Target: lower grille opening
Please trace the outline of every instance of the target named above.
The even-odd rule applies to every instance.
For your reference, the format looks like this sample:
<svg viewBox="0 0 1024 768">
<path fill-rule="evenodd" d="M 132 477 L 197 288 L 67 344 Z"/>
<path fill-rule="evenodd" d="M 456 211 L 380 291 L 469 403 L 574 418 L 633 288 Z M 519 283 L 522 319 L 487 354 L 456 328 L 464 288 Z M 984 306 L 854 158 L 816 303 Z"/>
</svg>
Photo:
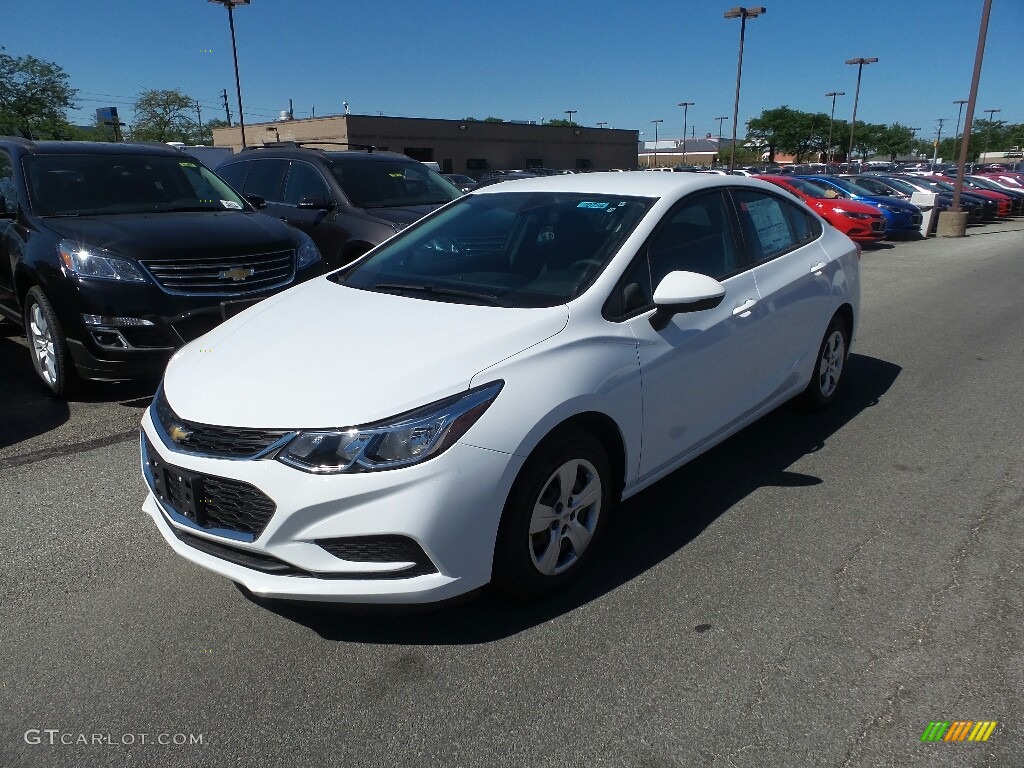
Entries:
<svg viewBox="0 0 1024 768">
<path fill-rule="evenodd" d="M 371 574 L 360 578 L 385 578 L 398 579 L 436 573 L 437 569 L 418 543 L 410 538 L 398 535 L 379 535 L 347 537 L 315 540 L 316 544 L 334 556 L 347 561 L 383 563 L 413 563 L 413 565 L 398 571 Z"/>
</svg>

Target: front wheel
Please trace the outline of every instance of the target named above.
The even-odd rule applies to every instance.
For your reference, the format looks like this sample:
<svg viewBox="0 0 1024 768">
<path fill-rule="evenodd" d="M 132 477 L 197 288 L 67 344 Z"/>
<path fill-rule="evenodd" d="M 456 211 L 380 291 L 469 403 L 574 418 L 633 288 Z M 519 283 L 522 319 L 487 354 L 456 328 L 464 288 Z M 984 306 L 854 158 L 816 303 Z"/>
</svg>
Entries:
<svg viewBox="0 0 1024 768">
<path fill-rule="evenodd" d="M 845 320 L 837 314 L 831 321 L 820 346 L 812 378 L 802 396 L 803 405 L 810 410 L 820 410 L 828 406 L 836 399 L 842 382 L 848 356 L 850 340 L 850 331 Z"/>
<path fill-rule="evenodd" d="M 55 396 L 62 397 L 68 394 L 75 379 L 66 342 L 66 338 L 52 306 L 40 288 L 37 286 L 30 289 L 26 295 L 24 310 L 24 320 L 25 330 L 35 370 L 40 379 Z"/>
<path fill-rule="evenodd" d="M 576 576 L 592 556 L 604 524 L 614 503 L 613 483 L 607 453 L 601 443 L 589 433 L 578 431 L 560 435 L 541 444 L 528 459 L 515 482 L 505 507 L 498 533 L 494 561 L 494 585 L 515 599 L 530 600 L 542 597 L 561 587 Z"/>
</svg>

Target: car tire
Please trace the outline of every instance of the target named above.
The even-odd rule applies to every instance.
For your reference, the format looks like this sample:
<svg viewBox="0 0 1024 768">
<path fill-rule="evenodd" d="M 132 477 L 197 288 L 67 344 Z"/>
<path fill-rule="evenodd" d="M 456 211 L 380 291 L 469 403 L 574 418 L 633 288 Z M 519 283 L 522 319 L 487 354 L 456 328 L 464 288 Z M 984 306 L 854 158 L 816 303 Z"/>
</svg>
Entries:
<svg viewBox="0 0 1024 768">
<path fill-rule="evenodd" d="M 614 485 L 607 452 L 601 443 L 587 431 L 574 430 L 557 434 L 542 442 L 527 460 L 514 483 L 503 512 L 496 542 L 492 584 L 507 596 L 520 601 L 536 600 L 553 593 L 575 578 L 592 557 L 615 500 Z"/>
<path fill-rule="evenodd" d="M 820 344 L 811 379 L 801 397 L 802 404 L 806 410 L 817 411 L 826 408 L 834 402 L 841 390 L 850 346 L 850 331 L 846 320 L 838 314 L 833 317 Z"/>
<path fill-rule="evenodd" d="M 52 306 L 40 288 L 36 285 L 27 292 L 24 305 L 24 326 L 35 371 L 42 382 L 55 396 L 64 397 L 71 391 L 75 382 L 75 374 L 68 350 L 64 332 Z"/>
</svg>

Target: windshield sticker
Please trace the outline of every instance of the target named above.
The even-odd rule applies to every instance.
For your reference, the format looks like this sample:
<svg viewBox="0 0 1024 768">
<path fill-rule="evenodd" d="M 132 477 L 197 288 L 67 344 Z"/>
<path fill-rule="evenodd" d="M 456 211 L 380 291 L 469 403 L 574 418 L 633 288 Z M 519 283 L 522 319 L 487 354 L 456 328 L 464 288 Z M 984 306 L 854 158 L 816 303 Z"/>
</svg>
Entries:
<svg viewBox="0 0 1024 768">
<path fill-rule="evenodd" d="M 588 209 L 603 209 L 607 208 L 609 204 L 606 202 L 590 202 L 585 201 L 578 203 L 577 208 Z"/>
<path fill-rule="evenodd" d="M 389 177 L 394 178 L 404 178 L 404 174 L 401 172 L 389 172 Z"/>
<path fill-rule="evenodd" d="M 222 205 L 225 209 L 242 210 L 242 206 L 238 203 L 234 201 L 221 199 L 220 201 Z"/>
<path fill-rule="evenodd" d="M 179 162 L 179 166 L 189 168 L 196 168 L 198 167 L 196 163 L 188 162 Z"/>
</svg>

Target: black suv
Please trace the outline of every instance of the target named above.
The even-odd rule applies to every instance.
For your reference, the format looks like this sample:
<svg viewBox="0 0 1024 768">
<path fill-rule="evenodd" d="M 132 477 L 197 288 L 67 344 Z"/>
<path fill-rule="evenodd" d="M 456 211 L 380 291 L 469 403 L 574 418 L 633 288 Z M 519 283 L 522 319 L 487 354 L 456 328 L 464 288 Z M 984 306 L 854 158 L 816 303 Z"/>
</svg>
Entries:
<svg viewBox="0 0 1024 768">
<path fill-rule="evenodd" d="M 461 191 L 431 168 L 403 154 L 378 151 L 372 146 L 321 142 L 277 142 L 245 150 L 218 165 L 216 171 L 246 197 L 256 196 L 266 201 L 265 212 L 280 218 L 307 233 L 316 243 L 329 269 L 347 264 L 436 208 L 460 196 Z M 311 143 L 320 146 L 342 145 L 346 150 L 312 148 Z"/>
<path fill-rule="evenodd" d="M 158 377 L 174 349 L 210 330 L 227 316 L 323 270 L 318 249 L 308 236 L 261 212 L 195 159 L 167 146 L 76 142 L 36 142 L 0 136 L 0 317 L 23 323 L 37 373 L 54 394 L 65 395 L 75 376 L 106 381 Z"/>
</svg>

